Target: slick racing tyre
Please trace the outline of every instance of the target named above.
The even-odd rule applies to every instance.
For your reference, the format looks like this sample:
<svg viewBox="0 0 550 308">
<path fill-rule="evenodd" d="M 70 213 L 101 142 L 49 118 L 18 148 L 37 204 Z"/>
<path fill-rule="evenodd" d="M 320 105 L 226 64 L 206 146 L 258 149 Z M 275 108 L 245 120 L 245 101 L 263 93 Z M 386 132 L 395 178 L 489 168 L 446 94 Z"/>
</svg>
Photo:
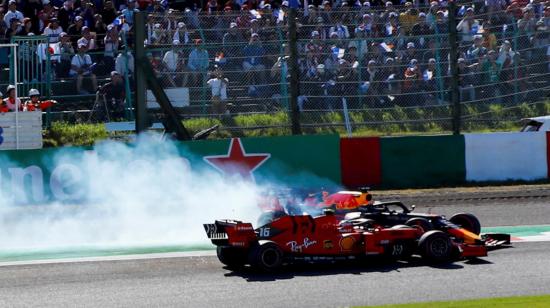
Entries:
<svg viewBox="0 0 550 308">
<path fill-rule="evenodd" d="M 244 266 L 247 260 L 246 257 L 246 253 L 241 249 L 233 247 L 227 246 L 217 246 L 217 255 L 220 262 L 224 264 L 230 268 L 239 268 Z"/>
<path fill-rule="evenodd" d="M 481 233 L 481 228 L 480 223 L 476 216 L 472 214 L 468 213 L 460 213 L 453 215 L 449 220 L 450 222 L 475 234 L 478 235 Z"/>
<path fill-rule="evenodd" d="M 410 219 L 405 222 L 406 225 L 412 227 L 417 227 L 421 229 L 424 233 L 430 231 L 434 229 L 432 223 L 425 218 L 420 217 L 416 217 Z"/>
<path fill-rule="evenodd" d="M 283 253 L 279 246 L 273 242 L 269 241 L 263 241 L 258 245 L 251 250 L 249 257 L 249 262 L 253 268 L 266 272 L 271 272 L 276 270 L 282 265 L 283 261 Z"/>
<path fill-rule="evenodd" d="M 450 237 L 445 233 L 441 231 L 436 230 L 432 230 L 427 232 L 422 235 L 418 243 L 420 255 L 425 259 L 433 263 L 437 263 L 448 262 L 453 259 L 453 246 L 451 242 Z"/>
</svg>

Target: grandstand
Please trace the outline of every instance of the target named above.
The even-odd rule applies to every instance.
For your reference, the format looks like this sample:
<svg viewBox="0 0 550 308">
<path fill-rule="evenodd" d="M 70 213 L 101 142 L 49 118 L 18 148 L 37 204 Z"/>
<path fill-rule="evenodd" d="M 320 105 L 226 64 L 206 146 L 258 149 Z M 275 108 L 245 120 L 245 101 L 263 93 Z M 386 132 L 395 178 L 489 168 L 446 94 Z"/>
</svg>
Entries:
<svg viewBox="0 0 550 308">
<path fill-rule="evenodd" d="M 82 87 L 77 86 L 77 72 L 71 69 L 80 49 L 91 58 L 93 65 L 87 68 L 101 86 L 110 80 L 111 71 L 115 70 L 124 77 L 126 106 L 130 112 L 133 99 L 133 14 L 138 10 L 150 12 L 147 24 L 147 55 L 161 84 L 167 89 L 187 89 L 190 98 L 179 110 L 186 116 L 217 117 L 221 114 L 268 113 L 289 110 L 290 82 L 299 82 L 298 105 L 306 118 L 321 121 L 323 113 L 342 110 L 343 100 L 349 109 L 368 113 L 361 121 L 374 124 L 386 121 L 382 112 L 398 108 L 407 115 L 407 121 L 449 121 L 451 99 L 449 92 L 452 79 L 458 79 L 460 102 L 466 109 L 495 104 L 507 108 L 525 103 L 539 102 L 548 95 L 550 88 L 550 1 L 458 1 L 454 12 L 449 11 L 447 1 L 384 2 L 380 1 L 301 1 L 297 18 L 299 80 L 289 80 L 288 1 L 281 1 L 137 1 L 60 1 L 44 0 L 37 2 L 22 0 L 5 2 L 1 9 L 0 42 L 19 43 L 18 76 L 9 73 L 13 64 L 5 60 L 9 50 L 0 48 L 1 90 L 17 77 L 20 94 L 35 87 L 61 103 L 50 114 L 55 119 L 82 121 L 91 118 L 85 113 L 93 107 L 95 95 L 92 79 L 85 75 Z M 449 32 L 450 17 L 456 26 L 459 75 L 450 74 L 449 50 L 453 31 Z M 400 122 L 398 114 L 390 120 Z M 474 111 L 470 118 L 478 118 Z"/>
</svg>

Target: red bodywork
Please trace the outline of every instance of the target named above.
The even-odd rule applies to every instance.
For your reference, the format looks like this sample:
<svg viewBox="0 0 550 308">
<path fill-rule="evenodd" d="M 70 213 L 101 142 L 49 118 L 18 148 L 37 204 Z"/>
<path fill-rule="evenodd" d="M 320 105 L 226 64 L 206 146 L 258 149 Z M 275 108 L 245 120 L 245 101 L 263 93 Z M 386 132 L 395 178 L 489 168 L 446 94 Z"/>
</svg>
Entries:
<svg viewBox="0 0 550 308">
<path fill-rule="evenodd" d="M 218 227 L 213 224 L 205 225 L 208 234 L 214 244 L 221 246 L 231 246 L 246 249 L 258 244 L 261 240 L 268 240 L 276 243 L 287 256 L 356 256 L 394 254 L 395 245 L 407 245 L 416 247 L 416 243 L 423 233 L 421 229 L 404 226 L 400 228 L 376 228 L 367 230 L 347 224 L 342 224 L 334 214 L 318 216 L 314 218 L 309 215 L 285 216 L 275 220 L 270 224 L 254 230 L 252 224 L 233 221 L 217 221 Z M 460 253 L 459 257 L 466 257 L 487 256 L 486 246 L 479 244 L 469 244 L 452 242 Z M 217 229 L 219 236 L 212 236 L 212 228 Z M 219 230 L 220 226 L 224 230 Z"/>
</svg>

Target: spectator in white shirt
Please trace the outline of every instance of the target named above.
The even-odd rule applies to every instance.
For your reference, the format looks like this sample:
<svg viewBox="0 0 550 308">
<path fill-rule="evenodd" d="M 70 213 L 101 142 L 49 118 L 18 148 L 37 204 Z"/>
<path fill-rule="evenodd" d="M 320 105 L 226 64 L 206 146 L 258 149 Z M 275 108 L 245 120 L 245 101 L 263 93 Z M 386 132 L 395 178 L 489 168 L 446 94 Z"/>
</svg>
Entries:
<svg viewBox="0 0 550 308">
<path fill-rule="evenodd" d="M 167 77 L 169 82 L 174 86 L 176 86 L 176 80 L 178 77 L 177 73 L 182 71 L 184 66 L 183 65 L 184 58 L 181 54 L 181 50 L 177 49 L 180 44 L 180 40 L 174 40 L 172 44 L 172 49 L 166 52 L 163 57 L 163 64 L 165 68 L 168 73 L 166 77 Z M 184 80 L 185 84 L 187 80 Z"/>
<path fill-rule="evenodd" d="M 211 88 L 211 93 L 212 113 L 217 114 L 227 114 L 228 112 L 226 104 L 227 96 L 227 87 L 229 80 L 223 76 L 223 71 L 217 66 L 215 70 L 212 74 L 212 78 L 207 81 L 208 86 Z"/>
<path fill-rule="evenodd" d="M 8 6 L 8 12 L 5 13 L 4 18 L 4 22 L 6 25 L 6 27 L 10 27 L 11 21 L 12 18 L 16 18 L 21 22 L 23 22 L 24 17 L 22 13 L 19 11 L 17 11 L 17 5 L 15 0 L 10 0 Z"/>
<path fill-rule="evenodd" d="M 63 29 L 59 26 L 57 18 L 51 18 L 48 27 L 44 29 L 44 33 L 43 34 L 49 38 L 49 43 L 51 44 L 59 42 L 59 36 L 63 31 Z"/>
<path fill-rule="evenodd" d="M 88 26 L 84 26 L 83 28 L 82 26 L 82 34 L 83 36 L 77 41 L 77 45 L 83 44 L 87 46 L 87 51 L 92 51 L 96 49 L 96 42 L 95 37 L 91 32 L 89 27 Z"/>
<path fill-rule="evenodd" d="M 181 42 L 183 44 L 188 44 L 190 41 L 190 32 L 188 31 L 186 26 L 185 23 L 181 22 L 178 23 L 178 28 L 174 34 L 173 39 L 173 41 L 177 40 Z"/>
<path fill-rule="evenodd" d="M 84 77 L 88 77 L 91 79 L 94 91 L 97 87 L 97 80 L 93 70 L 94 65 L 90 56 L 91 55 L 86 54 L 87 48 L 85 44 L 78 44 L 78 53 L 72 58 L 71 65 L 70 76 L 77 77 L 76 89 L 79 94 L 89 94 L 82 90 L 82 84 Z"/>
<path fill-rule="evenodd" d="M 134 58 L 129 50 L 126 54 L 122 53 L 123 52 L 119 53 L 115 61 L 115 70 L 121 74 L 123 76 L 125 76 L 126 72 L 129 76 L 132 76 L 134 72 Z"/>
</svg>

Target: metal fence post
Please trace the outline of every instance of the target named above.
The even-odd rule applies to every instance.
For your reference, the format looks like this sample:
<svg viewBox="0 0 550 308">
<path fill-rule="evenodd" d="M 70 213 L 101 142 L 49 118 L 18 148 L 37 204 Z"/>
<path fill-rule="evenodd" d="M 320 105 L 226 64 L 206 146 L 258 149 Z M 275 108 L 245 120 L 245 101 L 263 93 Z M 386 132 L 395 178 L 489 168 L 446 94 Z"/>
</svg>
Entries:
<svg viewBox="0 0 550 308">
<path fill-rule="evenodd" d="M 297 40 L 296 17 L 296 8 L 294 7 L 289 9 L 289 41 L 290 55 L 289 59 L 290 79 L 290 109 L 292 133 L 293 135 L 297 135 L 301 134 L 300 117 L 300 113 L 298 105 L 299 87 L 299 78 L 298 55 Z"/>
<path fill-rule="evenodd" d="M 145 131 L 148 126 L 146 103 L 146 96 L 147 86 L 146 77 L 140 68 L 139 61 L 143 61 L 146 59 L 144 42 L 146 37 L 145 29 L 146 21 L 146 13 L 142 12 L 134 13 L 135 39 L 134 49 L 135 55 L 134 59 L 135 79 L 135 87 L 136 97 L 135 101 L 136 105 L 135 109 L 136 127 L 136 131 L 138 134 Z"/>
<path fill-rule="evenodd" d="M 461 118 L 461 110 L 458 80 L 459 78 L 457 52 L 458 47 L 457 40 L 456 17 L 456 6 L 454 1 L 449 1 L 449 16 L 448 20 L 449 30 L 449 53 L 450 75 L 450 98 L 452 109 L 452 124 L 453 134 L 457 135 L 460 134 Z"/>
</svg>

